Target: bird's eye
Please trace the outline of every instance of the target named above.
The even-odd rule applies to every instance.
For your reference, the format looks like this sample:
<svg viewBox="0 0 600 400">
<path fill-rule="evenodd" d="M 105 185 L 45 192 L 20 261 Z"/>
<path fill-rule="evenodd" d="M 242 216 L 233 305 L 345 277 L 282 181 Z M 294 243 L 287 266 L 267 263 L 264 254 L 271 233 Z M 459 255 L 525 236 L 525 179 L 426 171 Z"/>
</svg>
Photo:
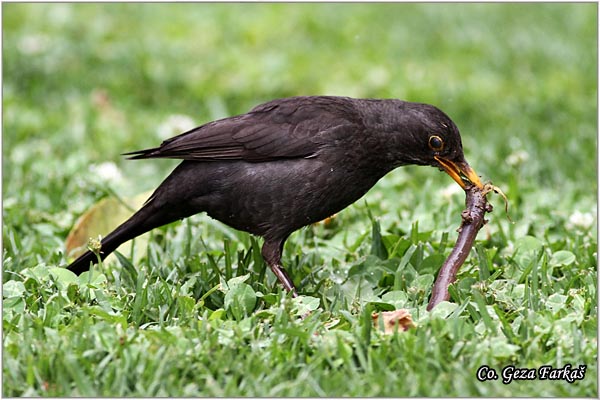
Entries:
<svg viewBox="0 0 600 400">
<path fill-rule="evenodd" d="M 429 138 L 429 146 L 432 150 L 436 151 L 440 151 L 443 149 L 444 145 L 442 138 L 436 135 L 434 135 Z"/>
</svg>

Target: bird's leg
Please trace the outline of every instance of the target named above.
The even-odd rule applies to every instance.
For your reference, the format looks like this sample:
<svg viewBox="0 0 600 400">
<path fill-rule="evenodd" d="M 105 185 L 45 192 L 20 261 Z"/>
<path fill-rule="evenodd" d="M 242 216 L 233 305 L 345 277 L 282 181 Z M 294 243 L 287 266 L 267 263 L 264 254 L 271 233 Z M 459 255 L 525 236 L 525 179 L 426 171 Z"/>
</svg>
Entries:
<svg viewBox="0 0 600 400">
<path fill-rule="evenodd" d="M 293 297 L 298 297 L 298 295 L 292 281 L 283 267 L 281 263 L 281 257 L 284 240 L 272 241 L 265 239 L 265 241 L 261 251 L 263 258 L 267 264 L 287 291 L 291 292 Z"/>
</svg>

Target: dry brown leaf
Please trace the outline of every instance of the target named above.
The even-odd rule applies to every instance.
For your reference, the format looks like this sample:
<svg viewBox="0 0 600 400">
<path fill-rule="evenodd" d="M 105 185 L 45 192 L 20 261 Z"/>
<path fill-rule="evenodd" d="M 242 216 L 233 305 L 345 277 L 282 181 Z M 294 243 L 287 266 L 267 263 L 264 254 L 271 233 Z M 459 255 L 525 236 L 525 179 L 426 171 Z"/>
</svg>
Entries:
<svg viewBox="0 0 600 400">
<path fill-rule="evenodd" d="M 372 314 L 373 323 L 376 328 L 380 328 L 379 316 L 381 315 L 385 334 L 392 334 L 395 332 L 403 332 L 416 326 L 412 320 L 412 317 L 409 311 L 405 309 L 401 309 L 393 311 L 376 312 Z"/>
<path fill-rule="evenodd" d="M 89 208 L 77 221 L 69 233 L 65 244 L 68 257 L 77 257 L 87 250 L 87 245 L 90 238 L 98 238 L 99 235 L 105 236 L 132 215 L 134 211 L 140 208 L 146 199 L 150 196 L 151 192 L 145 192 L 130 198 L 125 198 L 121 201 L 114 197 L 104 198 Z M 136 242 L 134 258 L 136 261 L 145 254 L 145 250 L 149 234 L 145 234 L 136 238 Z M 127 242 L 119 247 L 119 251 L 125 255 L 129 255 L 131 248 L 131 242 Z"/>
</svg>

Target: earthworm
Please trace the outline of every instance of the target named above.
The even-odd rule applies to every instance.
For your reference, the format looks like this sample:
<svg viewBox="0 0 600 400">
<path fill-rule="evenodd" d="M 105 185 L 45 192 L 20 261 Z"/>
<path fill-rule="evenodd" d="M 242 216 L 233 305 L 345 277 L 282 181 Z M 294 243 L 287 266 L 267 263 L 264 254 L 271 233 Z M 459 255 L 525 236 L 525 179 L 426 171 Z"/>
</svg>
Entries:
<svg viewBox="0 0 600 400">
<path fill-rule="evenodd" d="M 487 203 L 486 194 L 495 188 L 491 185 L 486 185 L 483 189 L 473 186 L 465 189 L 466 195 L 466 209 L 461 213 L 462 221 L 461 225 L 458 229 L 459 234 L 455 245 L 450 254 L 442 266 L 433 287 L 430 301 L 427 307 L 428 312 L 441 302 L 449 300 L 448 286 L 455 281 L 458 270 L 462 265 L 466 259 L 472 247 L 477 234 L 483 225 L 487 222 L 484 218 L 485 212 L 491 212 L 492 208 L 491 204 Z"/>
</svg>

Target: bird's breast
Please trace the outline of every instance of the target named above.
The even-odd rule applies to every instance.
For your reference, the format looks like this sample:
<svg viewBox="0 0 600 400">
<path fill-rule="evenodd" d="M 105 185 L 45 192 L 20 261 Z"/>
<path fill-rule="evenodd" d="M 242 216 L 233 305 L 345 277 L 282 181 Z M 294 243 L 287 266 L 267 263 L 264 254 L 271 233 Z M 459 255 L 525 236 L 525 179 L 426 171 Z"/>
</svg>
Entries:
<svg viewBox="0 0 600 400">
<path fill-rule="evenodd" d="M 235 228 L 263 236 L 268 235 L 287 235 L 303 226 L 322 220 L 350 205 L 368 191 L 382 175 L 360 168 L 351 163 L 335 162 L 317 157 L 310 159 L 299 159 L 257 163 L 236 162 L 235 172 L 228 175 L 228 179 L 218 184 L 221 201 L 207 213 L 215 218 Z"/>
</svg>

